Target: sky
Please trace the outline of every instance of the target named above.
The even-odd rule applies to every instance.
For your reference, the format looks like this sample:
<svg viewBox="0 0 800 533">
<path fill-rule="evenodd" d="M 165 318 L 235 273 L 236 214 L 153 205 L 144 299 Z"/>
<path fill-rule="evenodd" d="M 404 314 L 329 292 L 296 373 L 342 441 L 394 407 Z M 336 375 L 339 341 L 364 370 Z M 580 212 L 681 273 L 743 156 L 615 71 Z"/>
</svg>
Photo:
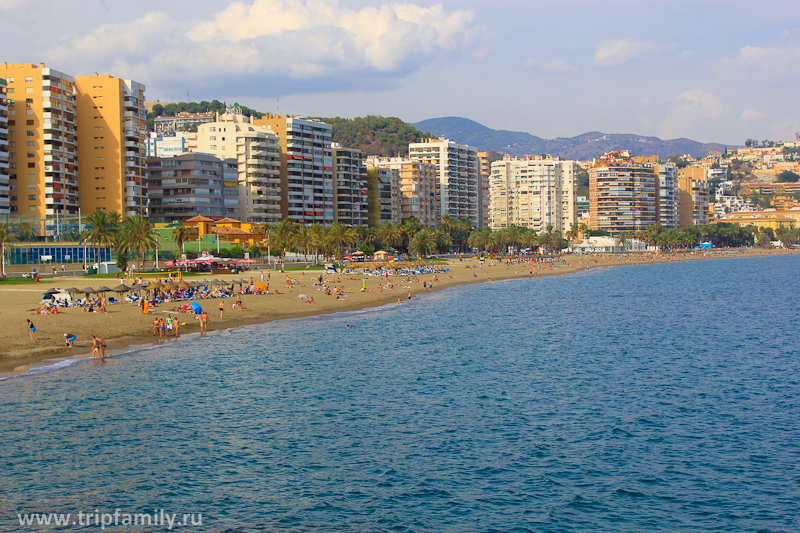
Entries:
<svg viewBox="0 0 800 533">
<path fill-rule="evenodd" d="M 544 138 L 569 137 L 592 131 L 635 134 L 742 145 L 746 139 L 794 140 L 800 129 L 800 1 L 679 0 L 492 0 L 370 2 L 359 0 L 139 0 L 132 2 L 101 0 L 0 0 L 0 18 L 4 27 L 3 62 L 39 63 L 71 75 L 106 74 L 145 83 L 147 101 L 218 100 L 243 104 L 261 111 L 316 116 L 396 116 L 408 122 L 447 116 L 467 117 L 491 128 L 527 132 Z"/>
</svg>

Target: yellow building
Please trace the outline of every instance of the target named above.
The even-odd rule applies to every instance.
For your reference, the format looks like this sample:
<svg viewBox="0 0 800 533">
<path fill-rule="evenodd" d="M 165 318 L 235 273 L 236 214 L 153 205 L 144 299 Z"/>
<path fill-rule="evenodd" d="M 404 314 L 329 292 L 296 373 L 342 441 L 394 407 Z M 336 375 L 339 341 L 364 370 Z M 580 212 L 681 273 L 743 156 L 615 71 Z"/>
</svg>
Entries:
<svg viewBox="0 0 800 533">
<path fill-rule="evenodd" d="M 741 226 L 745 226 L 752 225 L 761 228 L 771 228 L 774 230 L 781 228 L 794 229 L 797 225 L 796 221 L 793 217 L 777 216 L 760 216 L 759 213 L 750 212 L 746 213 L 733 213 L 736 215 L 747 215 L 749 216 L 725 217 L 713 221 L 716 223 L 730 223 L 737 224 Z"/>
<path fill-rule="evenodd" d="M 6 80 L 0 77 L 0 215 L 6 215 L 10 213 L 9 195 L 10 189 L 8 175 L 8 123 L 6 91 Z"/>
<path fill-rule="evenodd" d="M 145 177 L 146 161 L 144 85 L 131 80 L 124 80 L 108 75 L 76 76 L 78 127 L 79 200 L 82 213 L 88 213 L 98 208 L 108 211 L 115 211 L 123 215 L 147 214 L 147 186 Z"/>
<path fill-rule="evenodd" d="M 709 187 L 706 168 L 700 167 L 694 167 L 690 166 L 679 170 L 678 175 L 680 227 L 695 225 L 705 225 L 709 223 L 708 207 L 709 203 Z"/>
<path fill-rule="evenodd" d="M 785 196 L 777 196 L 770 200 L 770 205 L 774 206 L 777 209 L 783 210 L 784 209 L 788 209 L 796 207 L 800 207 L 800 201 L 799 201 L 793 197 Z"/>
<path fill-rule="evenodd" d="M 416 218 L 422 227 L 435 226 L 438 222 L 438 214 L 436 198 L 436 192 L 438 188 L 438 168 L 432 164 L 400 158 L 388 158 L 374 157 L 369 160 L 369 165 L 381 168 L 395 169 L 399 173 L 400 179 L 400 218 L 403 223 L 407 221 L 412 217 Z"/>
<path fill-rule="evenodd" d="M 11 213 L 38 219 L 54 220 L 58 217 L 78 214 L 78 175 L 76 119 L 74 78 L 43 65 L 3 63 L 0 67 L 0 77 L 7 81 L 8 115 L 8 147 L 9 201 Z M 47 230 L 43 226 L 38 228 L 40 235 L 45 235 Z"/>
</svg>

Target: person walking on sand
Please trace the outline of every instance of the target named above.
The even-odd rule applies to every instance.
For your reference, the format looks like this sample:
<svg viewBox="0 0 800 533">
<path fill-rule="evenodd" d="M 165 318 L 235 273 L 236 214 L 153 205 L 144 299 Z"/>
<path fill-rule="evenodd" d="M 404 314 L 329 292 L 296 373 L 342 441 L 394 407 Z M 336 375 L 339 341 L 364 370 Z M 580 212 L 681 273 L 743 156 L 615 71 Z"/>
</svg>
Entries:
<svg viewBox="0 0 800 533">
<path fill-rule="evenodd" d="M 64 334 L 66 345 L 66 346 L 71 347 L 73 347 L 73 344 L 76 339 L 76 336 L 70 333 L 66 333 Z"/>
<path fill-rule="evenodd" d="M 201 328 L 201 332 L 207 332 L 207 328 L 208 324 L 210 321 L 210 319 L 206 311 L 202 311 L 200 315 Z"/>
<path fill-rule="evenodd" d="M 38 273 L 37 273 L 35 277 L 35 279 L 37 286 L 39 285 L 40 281 L 40 277 Z"/>
<path fill-rule="evenodd" d="M 174 333 L 176 338 L 180 335 L 178 335 L 178 331 L 180 324 L 180 320 L 178 319 L 174 319 L 173 322 Z"/>
<path fill-rule="evenodd" d="M 35 333 L 36 329 L 33 323 L 30 319 L 27 319 L 27 323 L 28 327 L 29 335 L 32 340 L 38 340 L 38 338 Z"/>
<path fill-rule="evenodd" d="M 105 348 L 106 350 L 106 344 L 104 340 L 93 335 L 92 336 L 93 341 L 92 348 L 92 356 L 93 359 L 96 352 L 98 359 L 103 360 L 106 358 Z"/>
<path fill-rule="evenodd" d="M 224 320 L 223 319 L 224 304 L 221 300 L 219 304 L 220 320 Z"/>
</svg>

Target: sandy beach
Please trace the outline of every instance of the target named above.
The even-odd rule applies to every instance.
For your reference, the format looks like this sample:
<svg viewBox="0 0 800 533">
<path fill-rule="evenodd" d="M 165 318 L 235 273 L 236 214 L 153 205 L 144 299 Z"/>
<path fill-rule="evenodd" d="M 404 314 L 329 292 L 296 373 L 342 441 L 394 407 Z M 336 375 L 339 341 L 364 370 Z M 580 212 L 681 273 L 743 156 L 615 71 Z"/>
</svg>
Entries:
<svg viewBox="0 0 800 533">
<path fill-rule="evenodd" d="M 231 309 L 235 298 L 198 300 L 211 317 L 210 331 L 269 321 L 354 310 L 395 303 L 400 298 L 405 301 L 423 293 L 423 284 L 433 283 L 434 292 L 457 285 L 495 281 L 516 278 L 535 278 L 624 265 L 665 263 L 675 261 L 780 255 L 797 253 L 784 250 L 751 249 L 739 251 L 719 250 L 709 253 L 679 254 L 672 255 L 660 254 L 597 254 L 581 256 L 566 256 L 553 265 L 542 263 L 483 263 L 472 259 L 451 262 L 440 267 L 450 272 L 421 275 L 411 279 L 392 275 L 388 279 L 395 287 L 391 290 L 380 290 L 379 285 L 386 285 L 387 278 L 367 277 L 366 291 L 361 292 L 363 275 L 355 274 L 323 274 L 326 286 L 343 288 L 346 297 L 341 299 L 326 295 L 314 283 L 322 271 L 314 270 L 281 272 L 269 271 L 271 294 L 263 295 L 241 294 L 244 309 Z M 7 332 L 0 351 L 0 377 L 18 373 L 69 357 L 88 357 L 93 335 L 104 338 L 110 352 L 134 345 L 174 342 L 175 336 L 160 341 L 152 335 L 154 317 L 167 318 L 165 311 L 176 304 L 160 304 L 151 315 L 140 314 L 137 304 L 123 303 L 109 305 L 107 313 L 89 313 L 80 308 L 69 308 L 57 315 L 38 315 L 30 310 L 37 307 L 45 291 L 52 287 L 118 285 L 118 279 L 61 278 L 44 281 L 39 285 L 0 285 L 0 323 Z M 180 335 L 200 332 L 200 325 L 192 313 L 176 314 L 185 325 L 180 327 Z M 260 270 L 242 275 L 209 275 L 209 279 L 231 280 L 237 278 L 260 280 Z M 29 337 L 26 319 L 31 319 L 35 324 L 38 341 Z M 65 346 L 64 333 L 74 334 L 77 338 L 72 349 Z M 219 319 L 219 301 L 226 303 L 223 319 Z M 311 304 L 300 298 L 301 293 L 313 298 L 315 303 Z M 286 277 L 297 281 L 296 285 L 287 286 Z M 203 280 L 203 277 L 193 277 L 186 280 Z M 276 289 L 282 294 L 273 294 Z"/>
</svg>

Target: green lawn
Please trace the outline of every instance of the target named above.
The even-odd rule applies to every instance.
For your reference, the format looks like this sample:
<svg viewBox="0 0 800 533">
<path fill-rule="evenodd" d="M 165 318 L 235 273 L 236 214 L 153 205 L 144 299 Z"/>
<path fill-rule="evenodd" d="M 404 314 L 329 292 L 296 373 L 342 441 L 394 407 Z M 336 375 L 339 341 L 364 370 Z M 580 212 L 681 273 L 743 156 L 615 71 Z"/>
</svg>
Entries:
<svg viewBox="0 0 800 533">
<path fill-rule="evenodd" d="M 0 282 L 0 285 L 35 285 L 35 280 L 31 278 L 8 278 Z M 44 279 L 40 280 L 44 283 L 50 282 L 55 280 L 51 279 L 47 280 Z"/>
</svg>

